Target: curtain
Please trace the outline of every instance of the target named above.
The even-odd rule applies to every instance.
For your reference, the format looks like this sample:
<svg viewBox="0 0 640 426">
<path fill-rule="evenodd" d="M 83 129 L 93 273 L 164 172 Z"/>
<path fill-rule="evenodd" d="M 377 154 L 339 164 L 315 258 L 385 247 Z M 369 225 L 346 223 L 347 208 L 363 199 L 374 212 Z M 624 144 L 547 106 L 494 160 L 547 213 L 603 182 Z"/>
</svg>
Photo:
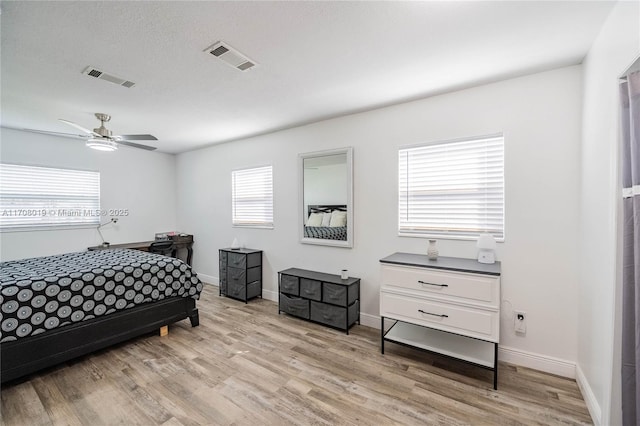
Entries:
<svg viewBox="0 0 640 426">
<path fill-rule="evenodd" d="M 629 73 L 620 85 L 621 96 L 622 152 L 623 222 L 623 270 L 622 355 L 622 405 L 624 425 L 640 425 L 640 417 L 637 409 L 640 405 L 640 370 L 637 366 L 640 362 L 640 71 Z"/>
</svg>

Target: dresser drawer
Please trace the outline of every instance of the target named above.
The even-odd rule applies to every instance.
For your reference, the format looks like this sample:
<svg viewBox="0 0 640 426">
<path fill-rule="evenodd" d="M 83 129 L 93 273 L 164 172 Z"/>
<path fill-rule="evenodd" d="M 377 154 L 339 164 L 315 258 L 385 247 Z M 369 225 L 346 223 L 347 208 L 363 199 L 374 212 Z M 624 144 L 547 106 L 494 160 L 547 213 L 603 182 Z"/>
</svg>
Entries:
<svg viewBox="0 0 640 426">
<path fill-rule="evenodd" d="M 291 297 L 281 293 L 279 296 L 279 310 L 288 314 L 290 314 L 301 318 L 308 319 L 310 318 L 309 311 L 310 301 L 308 300 L 295 297 Z"/>
<path fill-rule="evenodd" d="M 500 294 L 500 278 L 494 276 L 464 273 L 412 267 L 383 265 L 382 270 L 382 285 L 402 288 L 450 298 L 456 298 L 497 307 L 499 306 Z"/>
<path fill-rule="evenodd" d="M 232 267 L 228 267 L 227 272 L 227 280 L 229 285 L 234 284 L 244 286 L 247 282 L 246 278 L 247 278 L 245 269 L 240 269 Z"/>
<path fill-rule="evenodd" d="M 280 292 L 286 293 L 292 295 L 299 295 L 299 279 L 298 277 L 282 274 L 280 276 L 280 286 L 279 288 Z"/>
<path fill-rule="evenodd" d="M 258 281 L 254 281 L 246 285 L 246 295 L 247 299 L 250 299 L 255 297 L 262 296 L 261 291 L 261 282 L 259 279 Z"/>
<path fill-rule="evenodd" d="M 497 342 L 499 337 L 499 312 L 439 302 L 434 300 L 389 293 L 382 291 L 380 302 L 380 315 L 386 317 L 442 330 L 458 334 L 477 338 L 489 341 Z"/>
<path fill-rule="evenodd" d="M 322 283 L 319 281 L 304 278 L 300 278 L 300 296 L 310 299 L 318 301 L 322 300 Z"/>
<path fill-rule="evenodd" d="M 358 311 L 359 307 L 357 301 L 348 307 L 343 307 L 325 304 L 320 302 L 311 301 L 310 314 L 310 320 L 334 327 L 343 329 L 352 325 L 358 320 Z"/>
<path fill-rule="evenodd" d="M 238 268 L 244 269 L 246 266 L 246 255 L 242 253 L 236 253 L 230 252 L 232 253 L 228 253 L 228 266 Z"/>
<path fill-rule="evenodd" d="M 246 292 L 247 286 L 243 284 L 233 281 L 229 281 L 226 287 L 226 295 L 234 298 L 241 299 L 246 299 Z"/>
<path fill-rule="evenodd" d="M 247 278 L 246 283 L 251 283 L 256 281 L 260 281 L 262 277 L 261 276 L 261 267 L 253 267 L 255 268 L 251 268 L 247 269 Z"/>
</svg>

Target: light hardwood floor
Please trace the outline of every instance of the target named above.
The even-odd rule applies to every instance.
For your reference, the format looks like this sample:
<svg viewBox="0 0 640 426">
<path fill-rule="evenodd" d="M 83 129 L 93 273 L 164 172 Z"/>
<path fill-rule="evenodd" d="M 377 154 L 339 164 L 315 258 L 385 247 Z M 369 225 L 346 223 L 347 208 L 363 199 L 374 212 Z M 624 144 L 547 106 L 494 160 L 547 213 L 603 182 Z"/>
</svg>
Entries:
<svg viewBox="0 0 640 426">
<path fill-rule="evenodd" d="M 385 346 L 385 355 L 380 354 L 379 330 L 355 325 L 348 334 L 277 313 L 277 303 L 257 298 L 248 304 L 217 296 L 217 287 L 206 286 L 199 304 L 200 326 L 192 329 L 188 320 L 172 325 L 168 336 L 148 335 L 48 370 L 2 388 L 0 423 L 10 425 L 86 424 L 163 425 L 224 424 L 251 425 L 333 425 L 350 424 L 373 425 L 400 424 L 414 425 L 509 424 L 589 424 L 591 420 L 575 381 L 504 363 L 500 364 L 499 391 L 492 390 L 492 371 L 390 343 Z"/>
</svg>

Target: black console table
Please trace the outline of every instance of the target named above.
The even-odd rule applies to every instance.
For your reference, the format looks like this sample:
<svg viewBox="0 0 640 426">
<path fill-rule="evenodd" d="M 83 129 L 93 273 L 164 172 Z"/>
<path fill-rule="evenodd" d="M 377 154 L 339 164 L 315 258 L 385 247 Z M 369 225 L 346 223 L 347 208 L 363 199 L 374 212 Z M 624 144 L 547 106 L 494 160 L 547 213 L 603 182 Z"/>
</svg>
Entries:
<svg viewBox="0 0 640 426">
<path fill-rule="evenodd" d="M 329 274 L 295 268 L 279 271 L 279 314 L 283 312 L 304 319 L 342 330 L 348 334 L 351 326 L 360 321 L 360 279 L 352 277 L 343 280 L 339 275 Z"/>
</svg>

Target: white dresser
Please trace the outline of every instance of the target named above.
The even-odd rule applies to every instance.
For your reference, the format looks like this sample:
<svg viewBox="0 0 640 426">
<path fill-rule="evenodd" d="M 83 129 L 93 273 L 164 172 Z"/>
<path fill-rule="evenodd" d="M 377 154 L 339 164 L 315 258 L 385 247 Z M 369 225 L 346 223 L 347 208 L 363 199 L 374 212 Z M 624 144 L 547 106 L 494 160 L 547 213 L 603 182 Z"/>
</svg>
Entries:
<svg viewBox="0 0 640 426">
<path fill-rule="evenodd" d="M 500 312 L 500 263 L 482 264 L 472 259 L 441 257 L 434 261 L 430 260 L 424 255 L 405 253 L 395 253 L 381 260 L 381 283 L 380 304 L 381 326 L 381 350 L 384 355 L 385 340 L 403 344 L 463 360 L 493 370 L 494 374 L 494 389 L 497 389 L 497 358 L 499 338 Z M 385 319 L 394 320 L 394 324 L 385 331 Z"/>
</svg>

